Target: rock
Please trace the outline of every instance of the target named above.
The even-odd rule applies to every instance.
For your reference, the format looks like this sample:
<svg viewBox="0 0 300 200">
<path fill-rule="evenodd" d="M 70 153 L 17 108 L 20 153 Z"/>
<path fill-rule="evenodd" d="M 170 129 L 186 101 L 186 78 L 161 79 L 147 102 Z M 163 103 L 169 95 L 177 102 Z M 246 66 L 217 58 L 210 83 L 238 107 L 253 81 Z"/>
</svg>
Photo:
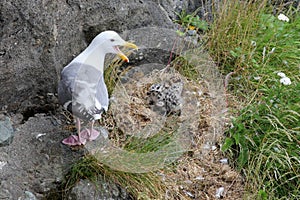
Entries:
<svg viewBox="0 0 300 200">
<path fill-rule="evenodd" d="M 24 200 L 37 200 L 36 196 L 29 191 L 25 191 L 25 194 L 26 196 Z"/>
<path fill-rule="evenodd" d="M 0 108 L 7 107 L 8 111 L 21 112 L 25 112 L 29 109 L 35 113 L 49 111 L 56 109 L 50 106 L 48 109 L 42 110 L 43 106 L 49 104 L 40 99 L 50 93 L 56 93 L 57 84 L 60 74 L 61 69 L 85 48 L 90 41 L 100 32 L 108 29 L 112 29 L 119 32 L 126 30 L 147 26 L 174 27 L 172 20 L 169 19 L 165 9 L 171 10 L 171 4 L 165 3 L 163 7 L 154 1 L 134 1 L 128 0 L 122 1 L 118 0 L 106 1 L 83 1 L 79 0 L 61 1 L 38 1 L 30 0 L 25 2 L 20 0 L 5 0 L 1 2 L 1 28 L 0 32 L 1 36 L 0 53 Z M 36 107 L 40 108 L 35 110 Z"/>
<path fill-rule="evenodd" d="M 193 36 L 197 34 L 197 31 L 195 30 L 188 30 L 187 34 L 190 36 Z"/>
<path fill-rule="evenodd" d="M 7 117 L 0 117 L 0 147 L 3 146 L 8 145 L 12 142 L 14 134 L 14 130 L 12 126 L 12 124 L 9 118 Z"/>
<path fill-rule="evenodd" d="M 228 171 L 222 176 L 225 181 L 227 182 L 231 182 L 238 178 L 239 176 L 240 175 L 236 172 L 232 170 L 231 170 L 229 171 Z"/>
<path fill-rule="evenodd" d="M 29 118 L 24 124 L 18 125 L 18 131 L 16 131 L 13 142 L 8 146 L 0 147 L 0 199 L 17 199 L 24 200 L 47 199 L 59 199 L 60 191 L 64 178 L 71 166 L 87 152 L 84 148 L 80 148 L 73 152 L 68 146 L 61 144 L 62 139 L 71 133 L 62 130 L 62 127 L 55 123 L 56 118 L 40 114 L 33 117 Z M 103 178 L 99 178 L 96 189 L 95 185 L 87 180 L 81 180 L 72 190 L 72 194 L 69 199 L 95 199 L 93 198 L 87 198 L 94 195 L 102 198 L 94 198 L 97 199 L 128 199 L 128 195 L 124 189 L 113 183 L 109 182 Z M 70 198 L 75 196 L 77 198 Z M 107 135 L 102 136 L 107 137 Z"/>
<path fill-rule="evenodd" d="M 54 125 L 54 118 L 42 115 L 37 115 L 18 127 L 19 130 L 15 132 L 14 141 L 8 146 L 0 147 L 0 162 L 5 164 L 0 169 L 0 178 L 1 182 L 0 193 L 0 197 L 6 199 L 33 199 L 34 196 L 39 199 L 52 188 L 57 187 L 57 180 L 62 180 L 70 165 L 83 155 L 83 150 L 74 152 L 66 146 L 61 144 L 61 140 L 69 134 L 69 133 L 62 131 L 61 127 Z M 38 138 L 37 139 L 38 134 L 46 134 Z"/>
<path fill-rule="evenodd" d="M 113 183 L 111 183 L 107 184 L 102 178 L 96 182 L 92 182 L 88 180 L 80 180 L 73 188 L 69 196 L 69 199 L 72 200 L 83 199 L 96 200 L 100 199 L 117 200 L 130 199 L 129 195 L 127 194 L 125 190 L 120 188 L 120 187 Z"/>
<path fill-rule="evenodd" d="M 51 112 L 55 110 L 55 106 L 42 99 L 49 93 L 56 93 L 58 80 L 60 76 L 61 69 L 83 50 L 97 34 L 105 30 L 112 29 L 118 32 L 151 26 L 175 29 L 175 25 L 172 21 L 176 18 L 175 11 L 180 13 L 182 9 L 198 7 L 197 1 L 170 0 L 162 1 L 155 0 L 149 1 L 142 0 L 136 1 L 129 0 L 93 1 L 72 0 L 66 1 L 39 1 L 30 0 L 25 2 L 20 0 L 3 0 L 0 5 L 1 7 L 1 26 L 0 33 L 1 37 L 0 50 L 0 108 L 4 108 L 10 111 L 30 114 L 29 118 L 36 113 Z"/>
<path fill-rule="evenodd" d="M 0 199 L 7 199 L 8 200 L 13 199 L 12 195 L 10 193 L 7 189 L 1 189 L 0 191 L 1 191 L 0 195 Z M 2 181 L 1 180 L 0 185 L 2 185 Z"/>
</svg>

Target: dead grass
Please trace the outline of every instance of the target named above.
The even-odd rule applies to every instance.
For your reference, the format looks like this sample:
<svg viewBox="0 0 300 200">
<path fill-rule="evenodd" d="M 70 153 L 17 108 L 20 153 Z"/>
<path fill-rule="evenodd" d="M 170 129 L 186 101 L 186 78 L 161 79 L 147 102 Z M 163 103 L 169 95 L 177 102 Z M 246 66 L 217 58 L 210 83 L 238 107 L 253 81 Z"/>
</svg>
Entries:
<svg viewBox="0 0 300 200">
<path fill-rule="evenodd" d="M 121 185 L 126 187 L 137 199 L 206 199 L 215 198 L 216 190 L 220 187 L 224 187 L 225 191 L 222 195 L 227 199 L 240 199 L 244 190 L 242 185 L 243 181 L 240 175 L 228 165 L 220 162 L 224 155 L 221 153 L 218 142 L 221 141 L 223 128 L 218 122 L 222 123 L 224 122 L 216 112 L 223 104 L 214 105 L 218 102 L 215 98 L 216 88 L 221 91 L 220 95 L 222 96 L 222 92 L 221 77 L 215 81 L 209 79 L 218 77 L 216 69 L 202 70 L 212 63 L 205 61 L 207 57 L 199 57 L 190 58 L 191 63 L 186 62 L 185 58 L 182 57 L 175 60 L 170 66 L 178 70 L 182 75 L 186 77 L 184 89 L 186 93 L 193 93 L 197 99 L 188 109 L 195 109 L 195 104 L 199 104 L 199 110 L 194 123 L 194 130 L 189 132 L 190 145 L 180 157 L 176 161 L 165 163 L 165 167 L 158 169 L 153 172 L 141 173 L 125 173 L 108 168 L 104 168 L 102 173 L 106 174 Z M 138 139 L 132 136 L 132 130 L 142 130 L 149 123 L 153 123 L 153 119 L 144 111 L 147 107 L 147 102 L 144 98 L 148 87 L 162 78 L 158 76 L 151 76 L 156 78 L 152 79 L 147 76 L 143 78 L 138 78 L 139 82 L 133 81 L 122 86 L 127 92 L 123 97 L 119 96 L 120 100 L 125 102 L 123 106 L 118 102 L 120 109 L 127 105 L 132 119 L 130 121 L 134 124 L 142 124 L 141 126 L 137 126 L 132 129 L 120 128 L 116 120 L 116 114 L 121 112 L 117 107 L 111 108 L 102 120 L 100 124 L 105 127 L 110 133 L 110 139 L 114 146 L 136 153 L 140 152 L 144 153 L 153 151 L 162 148 L 170 142 L 178 126 L 185 119 L 179 119 L 179 117 L 169 116 L 166 121 L 165 126 L 159 134 L 155 132 L 150 136 L 143 139 Z M 134 102 L 130 103 L 123 99 L 127 96 L 129 100 L 134 97 Z M 138 177 L 140 181 L 131 182 Z M 203 55 L 202 51 L 194 55 Z M 201 63 L 200 67 L 192 64 Z M 124 118 L 124 116 L 119 116 L 119 120 Z M 218 133 L 216 136 L 212 132 Z M 145 179 L 141 177 L 148 177 Z M 115 90 L 112 94 L 113 97 Z"/>
</svg>

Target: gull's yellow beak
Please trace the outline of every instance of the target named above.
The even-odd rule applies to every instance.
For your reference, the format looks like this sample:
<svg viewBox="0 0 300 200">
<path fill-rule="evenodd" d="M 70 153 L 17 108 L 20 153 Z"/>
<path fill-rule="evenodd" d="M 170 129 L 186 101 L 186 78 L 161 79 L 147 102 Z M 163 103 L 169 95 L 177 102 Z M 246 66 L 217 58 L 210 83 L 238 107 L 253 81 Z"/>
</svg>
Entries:
<svg viewBox="0 0 300 200">
<path fill-rule="evenodd" d="M 125 42 L 125 44 L 121 45 L 128 48 L 130 48 L 138 50 L 138 46 L 137 46 L 134 44 L 129 42 Z M 117 55 L 124 61 L 127 62 L 129 62 L 129 60 L 127 56 L 123 53 L 120 51 L 119 51 Z"/>
<path fill-rule="evenodd" d="M 138 46 L 135 45 L 135 44 L 128 42 L 127 42 L 123 45 L 121 45 L 128 48 L 132 48 L 133 49 L 138 50 Z"/>
</svg>

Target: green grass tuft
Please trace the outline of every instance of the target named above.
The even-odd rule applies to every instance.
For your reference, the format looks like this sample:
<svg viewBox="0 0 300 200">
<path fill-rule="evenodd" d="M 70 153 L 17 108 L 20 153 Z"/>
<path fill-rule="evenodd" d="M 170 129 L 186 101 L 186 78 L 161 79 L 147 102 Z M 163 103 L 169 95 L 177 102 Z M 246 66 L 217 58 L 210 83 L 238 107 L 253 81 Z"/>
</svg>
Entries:
<svg viewBox="0 0 300 200">
<path fill-rule="evenodd" d="M 98 160 L 92 156 L 88 155 L 74 163 L 66 176 L 66 181 L 61 188 L 64 190 L 64 193 L 68 193 L 71 188 L 81 179 L 89 179 L 93 183 L 97 184 L 96 181 L 101 177 L 109 182 L 112 182 L 120 185 L 121 187 L 126 188 L 126 190 L 129 194 L 138 199 L 161 199 L 165 189 L 161 182 L 160 177 L 153 173 L 138 174 L 128 173 L 120 171 L 115 171 L 104 165 L 100 164 Z"/>
<path fill-rule="evenodd" d="M 232 110 L 237 115 L 232 121 L 231 127 L 227 132 L 227 136 L 222 147 L 223 151 L 228 152 L 235 161 L 237 168 L 245 175 L 246 183 L 249 193 L 249 197 L 256 199 L 300 199 L 300 193 L 300 128 L 299 124 L 300 118 L 300 42 L 300 15 L 292 9 L 287 9 L 294 12 L 284 13 L 290 18 L 289 22 L 281 21 L 277 18 L 278 14 L 274 15 L 269 12 L 270 8 L 266 1 L 256 2 L 225 1 L 224 6 L 208 35 L 208 41 L 207 45 L 211 54 L 218 63 L 221 70 L 224 74 L 234 72 L 228 88 L 230 94 L 234 95 L 240 105 L 235 106 L 240 109 Z M 276 74 L 283 71 L 291 80 L 291 85 L 284 85 L 280 83 L 280 77 Z"/>
</svg>

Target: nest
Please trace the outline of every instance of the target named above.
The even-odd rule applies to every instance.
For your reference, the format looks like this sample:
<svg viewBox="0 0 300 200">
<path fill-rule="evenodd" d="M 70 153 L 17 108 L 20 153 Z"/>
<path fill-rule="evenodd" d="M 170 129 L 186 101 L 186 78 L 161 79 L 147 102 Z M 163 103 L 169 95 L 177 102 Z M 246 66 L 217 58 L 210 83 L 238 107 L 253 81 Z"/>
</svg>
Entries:
<svg viewBox="0 0 300 200">
<path fill-rule="evenodd" d="M 155 137 L 172 137 L 181 148 L 178 149 L 180 155 L 184 152 L 190 150 L 192 146 L 196 146 L 202 133 L 211 126 L 211 109 L 213 106 L 213 101 L 209 94 L 209 89 L 207 83 L 203 81 L 198 82 L 189 79 L 185 77 L 174 68 L 172 67 L 163 68 L 159 65 L 153 71 L 147 73 L 147 68 L 152 65 L 156 64 L 145 64 L 144 66 L 133 68 L 126 73 L 116 85 L 114 90 L 111 96 L 110 107 L 109 111 L 103 119 L 102 124 L 110 131 L 110 141 L 116 146 L 120 148 L 126 147 L 136 139 L 143 139 L 139 141 L 141 147 L 147 139 L 150 140 Z M 149 91 L 157 84 L 162 84 L 171 85 L 181 84 L 179 104 L 170 110 L 166 106 L 159 107 L 153 101 L 149 95 Z M 140 147 L 134 147 L 135 150 Z"/>
<path fill-rule="evenodd" d="M 172 123 L 174 128 L 169 130 L 169 132 L 175 132 L 180 130 L 184 132 L 188 131 L 187 135 L 191 135 L 193 131 L 196 132 L 199 126 L 199 118 L 205 119 L 204 115 L 201 118 L 201 108 L 203 104 L 203 98 L 200 97 L 204 92 L 205 88 L 190 81 L 174 70 L 154 70 L 141 78 L 137 78 L 133 72 L 126 82 L 121 83 L 116 87 L 112 96 L 111 108 L 110 108 L 116 124 L 119 129 L 126 135 L 145 138 L 151 137 L 158 133 L 164 127 L 169 123 Z M 168 82 L 172 84 L 175 80 L 183 83 L 183 88 L 181 94 L 180 104 L 172 110 L 169 109 L 163 105 L 159 106 L 155 105 L 162 102 L 150 102 L 154 99 L 149 100 L 149 89 L 156 84 Z M 203 122 L 206 124 L 209 122 Z"/>
</svg>

